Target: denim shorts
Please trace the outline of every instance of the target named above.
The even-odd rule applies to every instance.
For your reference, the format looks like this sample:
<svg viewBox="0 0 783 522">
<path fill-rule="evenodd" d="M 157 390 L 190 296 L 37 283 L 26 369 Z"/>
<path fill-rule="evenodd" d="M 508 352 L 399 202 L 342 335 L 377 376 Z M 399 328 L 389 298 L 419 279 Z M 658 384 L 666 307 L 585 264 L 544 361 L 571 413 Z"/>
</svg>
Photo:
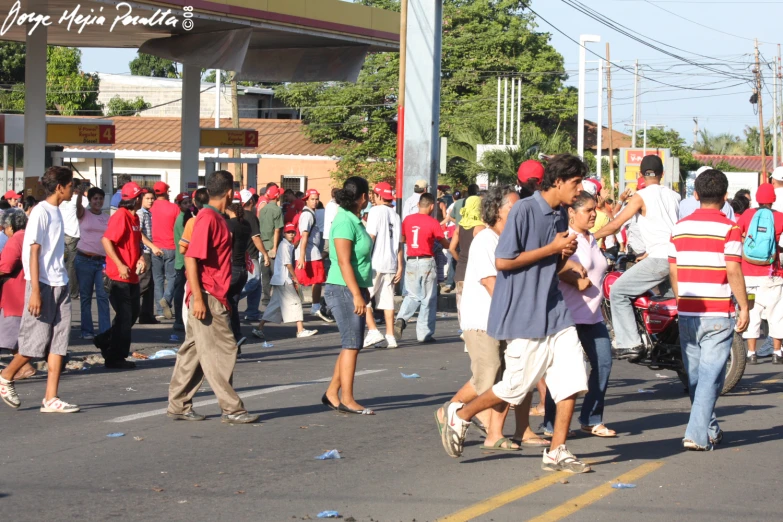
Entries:
<svg viewBox="0 0 783 522">
<path fill-rule="evenodd" d="M 347 286 L 329 284 L 325 284 L 324 296 L 328 307 L 336 320 L 341 339 L 342 349 L 348 349 L 361 350 L 363 346 L 364 332 L 366 324 L 366 319 L 365 315 L 359 316 L 354 313 L 353 295 Z M 361 289 L 362 295 L 364 297 L 365 303 L 369 303 L 369 293 L 368 289 Z"/>
</svg>

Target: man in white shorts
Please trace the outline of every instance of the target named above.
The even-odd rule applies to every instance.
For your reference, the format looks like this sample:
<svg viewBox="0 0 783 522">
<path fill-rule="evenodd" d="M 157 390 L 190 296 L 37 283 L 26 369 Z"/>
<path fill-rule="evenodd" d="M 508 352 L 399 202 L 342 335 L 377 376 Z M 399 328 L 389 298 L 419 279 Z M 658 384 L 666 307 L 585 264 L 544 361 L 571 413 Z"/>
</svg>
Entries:
<svg viewBox="0 0 783 522">
<path fill-rule="evenodd" d="M 510 212 L 496 250 L 496 265 L 498 272 L 490 307 L 487 334 L 493 338 L 508 343 L 504 358 L 505 368 L 501 381 L 467 404 L 447 402 L 443 407 L 447 417 L 441 435 L 444 448 L 451 457 L 461 456 L 465 436 L 473 416 L 488 408 L 503 410 L 505 402 L 518 406 L 540 379 L 544 379 L 558 408 L 550 449 L 543 452 L 542 470 L 585 473 L 591 469 L 568 451 L 565 444 L 577 395 L 587 390 L 587 377 L 583 359 L 583 351 L 570 313 L 558 288 L 558 275 L 576 248 L 576 235 L 568 233 L 568 222 L 563 205 L 571 205 L 582 190 L 581 182 L 587 172 L 587 167 L 577 156 L 559 155 L 548 162 L 539 192 L 516 203 Z"/>
<path fill-rule="evenodd" d="M 373 314 L 373 307 L 384 312 L 387 348 L 396 348 L 397 344 L 394 334 L 394 286 L 402 277 L 402 251 L 400 247 L 401 233 L 401 221 L 391 204 L 394 199 L 392 188 L 388 183 L 379 182 L 371 193 L 372 207 L 368 215 L 366 230 L 374 242 L 372 259 L 373 277 L 373 285 L 370 289 L 371 304 L 367 306 L 366 317 L 368 332 L 362 345 L 366 348 L 384 341 L 384 337 L 378 329 Z"/>
</svg>

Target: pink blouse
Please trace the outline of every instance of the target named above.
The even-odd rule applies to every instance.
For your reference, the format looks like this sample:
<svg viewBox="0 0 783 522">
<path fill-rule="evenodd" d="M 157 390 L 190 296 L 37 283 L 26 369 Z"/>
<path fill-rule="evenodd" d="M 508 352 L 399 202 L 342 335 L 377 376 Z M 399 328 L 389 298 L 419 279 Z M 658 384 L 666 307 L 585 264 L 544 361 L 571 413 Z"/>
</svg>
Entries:
<svg viewBox="0 0 783 522">
<path fill-rule="evenodd" d="M 85 253 L 105 256 L 105 251 L 103 246 L 101 240 L 107 228 L 110 216 L 103 213 L 99 214 L 95 214 L 87 208 L 79 224 L 80 228 L 80 238 L 77 249 Z"/>
<path fill-rule="evenodd" d="M 580 264 L 585 268 L 592 285 L 582 293 L 575 287 L 560 281 L 559 286 L 566 304 L 576 324 L 595 324 L 603 321 L 601 310 L 602 297 L 600 289 L 602 280 L 608 268 L 608 264 L 593 235 L 589 233 L 589 240 L 585 235 L 570 229 L 571 233 L 577 234 L 577 249 L 574 255 L 569 259 Z"/>
</svg>

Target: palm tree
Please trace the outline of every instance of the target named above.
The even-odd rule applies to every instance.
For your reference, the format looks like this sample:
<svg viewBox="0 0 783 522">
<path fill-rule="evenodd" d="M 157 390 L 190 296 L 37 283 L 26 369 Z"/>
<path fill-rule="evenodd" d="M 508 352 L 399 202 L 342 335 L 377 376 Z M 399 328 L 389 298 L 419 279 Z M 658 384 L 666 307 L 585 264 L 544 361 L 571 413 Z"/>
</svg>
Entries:
<svg viewBox="0 0 783 522">
<path fill-rule="evenodd" d="M 471 174 L 476 172 L 477 146 L 481 144 L 492 143 L 496 137 L 495 126 L 479 121 L 470 125 L 462 127 L 456 130 L 448 141 L 447 160 L 447 166 L 448 178 L 461 185 L 466 185 L 475 181 L 475 174 L 471 178 Z"/>
<path fill-rule="evenodd" d="M 699 137 L 693 148 L 695 152 L 702 154 L 721 155 L 743 155 L 747 153 L 746 144 L 741 141 L 739 137 L 735 136 L 730 133 L 714 134 L 710 133 L 706 128 L 699 131 Z"/>
</svg>

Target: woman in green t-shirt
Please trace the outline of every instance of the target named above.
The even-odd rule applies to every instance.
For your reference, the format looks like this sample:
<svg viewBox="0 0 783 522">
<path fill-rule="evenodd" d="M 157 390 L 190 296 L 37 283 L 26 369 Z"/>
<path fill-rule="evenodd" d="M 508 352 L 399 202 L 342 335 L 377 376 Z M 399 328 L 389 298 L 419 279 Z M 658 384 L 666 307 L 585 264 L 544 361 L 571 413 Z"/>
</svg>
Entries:
<svg viewBox="0 0 783 522">
<path fill-rule="evenodd" d="M 343 189 L 337 192 L 335 198 L 340 207 L 332 223 L 329 236 L 329 254 L 331 263 L 324 294 L 327 305 L 336 320 L 341 337 L 342 349 L 335 365 L 332 381 L 322 399 L 324 405 L 341 412 L 368 415 L 374 415 L 373 411 L 358 404 L 353 397 L 353 384 L 358 352 L 362 349 L 365 326 L 365 307 L 369 300 L 368 288 L 372 286 L 372 269 L 371 265 L 372 241 L 358 216 L 368 203 L 369 185 L 365 178 L 351 177 L 345 181 Z"/>
</svg>

